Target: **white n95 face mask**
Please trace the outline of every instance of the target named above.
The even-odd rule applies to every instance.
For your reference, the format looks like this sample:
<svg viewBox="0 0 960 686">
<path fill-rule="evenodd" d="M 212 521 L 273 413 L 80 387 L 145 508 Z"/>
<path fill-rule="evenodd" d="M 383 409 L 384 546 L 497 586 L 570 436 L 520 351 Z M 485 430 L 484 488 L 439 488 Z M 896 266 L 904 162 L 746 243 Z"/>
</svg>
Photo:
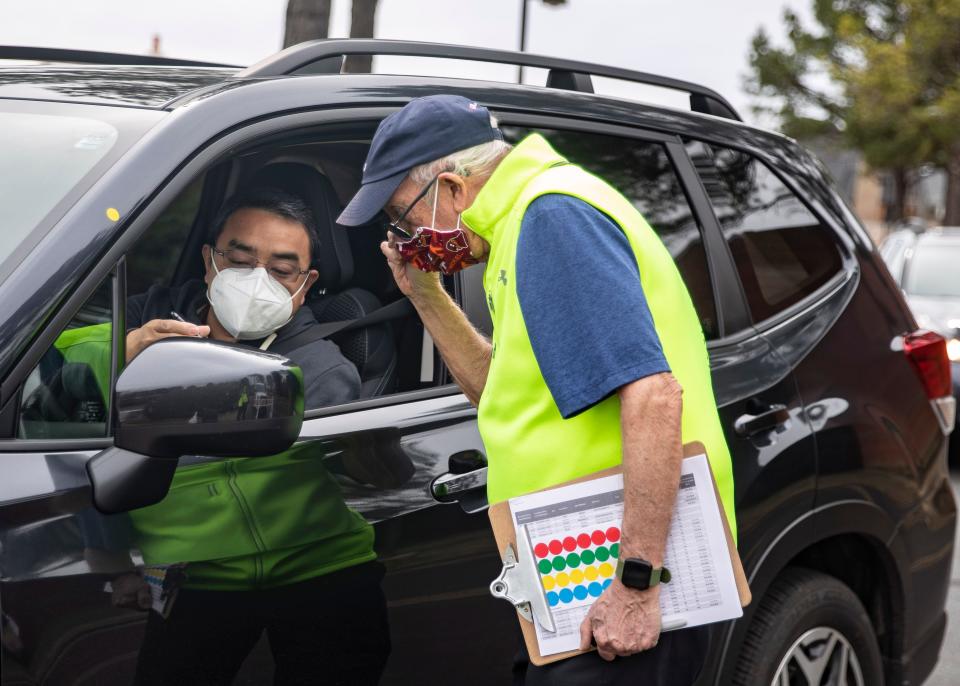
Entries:
<svg viewBox="0 0 960 686">
<path fill-rule="evenodd" d="M 281 284 L 269 275 L 265 268 L 246 269 L 230 268 L 219 270 L 211 253 L 211 261 L 217 273 L 210 285 L 207 296 L 217 318 L 229 334 L 239 340 L 254 340 L 267 337 L 292 319 L 292 299 L 305 287 L 307 276 L 293 295 Z"/>
</svg>

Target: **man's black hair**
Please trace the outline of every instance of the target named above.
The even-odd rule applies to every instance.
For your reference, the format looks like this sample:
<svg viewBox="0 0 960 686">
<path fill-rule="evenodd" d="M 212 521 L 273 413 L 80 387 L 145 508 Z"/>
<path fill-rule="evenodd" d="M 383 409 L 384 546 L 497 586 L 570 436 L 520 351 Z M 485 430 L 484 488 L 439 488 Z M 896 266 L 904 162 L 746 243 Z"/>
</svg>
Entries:
<svg viewBox="0 0 960 686">
<path fill-rule="evenodd" d="M 301 197 L 275 187 L 259 186 L 244 189 L 227 199 L 215 218 L 207 237 L 208 244 L 215 246 L 229 217 L 241 209 L 257 209 L 266 211 L 286 219 L 296 221 L 303 226 L 308 236 L 310 253 L 309 262 L 311 268 L 319 257 L 320 243 L 313 213 L 308 205 Z"/>
</svg>

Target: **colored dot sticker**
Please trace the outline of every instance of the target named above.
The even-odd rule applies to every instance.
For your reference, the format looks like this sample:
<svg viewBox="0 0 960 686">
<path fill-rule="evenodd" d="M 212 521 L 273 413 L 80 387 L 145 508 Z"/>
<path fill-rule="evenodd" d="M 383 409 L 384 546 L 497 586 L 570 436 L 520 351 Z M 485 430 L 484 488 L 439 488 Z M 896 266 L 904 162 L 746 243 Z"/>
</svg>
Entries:
<svg viewBox="0 0 960 686">
<path fill-rule="evenodd" d="M 569 574 L 571 582 L 577 584 L 581 583 L 584 579 L 584 575 L 583 571 L 579 569 L 575 569 Z"/>
<path fill-rule="evenodd" d="M 594 582 L 588 585 L 588 591 L 589 595 L 595 598 L 600 596 L 603 589 L 600 583 Z"/>
<path fill-rule="evenodd" d="M 585 577 L 588 581 L 595 581 L 598 577 L 599 573 L 596 567 L 591 566 L 586 569 L 584 573 Z"/>
<path fill-rule="evenodd" d="M 581 556 L 574 552 L 572 552 L 566 556 L 566 562 L 569 568 L 575 568 L 579 566 L 581 562 Z"/>
<path fill-rule="evenodd" d="M 566 572 L 562 572 L 557 574 L 555 578 L 556 584 L 561 587 L 566 587 L 570 581 L 568 576 Z"/>
<path fill-rule="evenodd" d="M 553 607 L 557 605 L 559 601 L 559 597 L 557 593 L 553 591 L 551 591 L 546 594 L 546 596 L 549 606 Z"/>
<path fill-rule="evenodd" d="M 573 593 L 570 588 L 565 588 L 559 592 L 559 598 L 561 602 L 565 603 L 570 603 L 573 599 Z"/>
<path fill-rule="evenodd" d="M 115 208 L 112 207 L 107 209 L 105 213 L 107 217 L 110 221 L 115 222 L 119 220 L 120 216 L 119 211 Z"/>
<path fill-rule="evenodd" d="M 549 574 L 552 570 L 552 566 L 549 560 L 544 559 L 539 561 L 538 566 L 539 571 L 543 575 Z"/>
<path fill-rule="evenodd" d="M 607 548 L 603 546 L 596 548 L 595 554 L 597 560 L 601 562 L 605 562 L 609 557 L 609 552 Z"/>
<path fill-rule="evenodd" d="M 616 558 L 618 558 L 619 554 L 619 545 L 618 543 L 614 543 L 614 544 L 610 546 L 610 553 L 611 557 Z"/>
<path fill-rule="evenodd" d="M 561 571 L 565 569 L 566 564 L 563 557 L 557 556 L 559 557 L 555 557 L 552 563 L 553 568 L 557 571 Z"/>
<path fill-rule="evenodd" d="M 552 590 L 555 587 L 556 583 L 552 576 L 543 576 L 542 579 L 542 583 L 545 590 L 548 591 Z"/>
<path fill-rule="evenodd" d="M 592 542 L 590 535 L 586 533 L 581 533 L 577 538 L 577 542 L 580 548 L 586 548 L 590 547 Z"/>
<path fill-rule="evenodd" d="M 605 590 L 609 587 L 612 582 L 612 579 L 606 579 L 602 584 L 602 589 Z"/>
<path fill-rule="evenodd" d="M 577 541 L 571 536 L 569 536 L 564 539 L 562 544 L 564 549 L 568 552 L 574 551 L 577 547 Z"/>
<path fill-rule="evenodd" d="M 573 590 L 574 597 L 578 600 L 582 600 L 586 599 L 588 595 L 588 591 L 586 586 L 578 585 Z"/>
<path fill-rule="evenodd" d="M 558 540 L 552 540 L 549 544 L 548 548 L 550 553 L 554 555 L 557 555 L 561 553 L 563 549 L 562 543 Z"/>
<path fill-rule="evenodd" d="M 592 542 L 596 545 L 602 545 L 605 541 L 605 533 L 599 530 L 596 530 L 592 533 L 591 538 Z"/>
<path fill-rule="evenodd" d="M 617 542 L 620 538 L 621 534 L 619 528 L 615 527 L 611 527 L 606 530 L 606 539 L 612 543 Z"/>
<path fill-rule="evenodd" d="M 545 558 L 549 554 L 549 550 L 548 546 L 544 543 L 538 543 L 534 549 L 534 553 L 537 558 Z"/>
<path fill-rule="evenodd" d="M 613 576 L 614 570 L 610 563 L 605 563 L 599 566 L 599 574 L 603 577 L 608 578 Z"/>
<path fill-rule="evenodd" d="M 588 565 L 592 564 L 595 560 L 595 555 L 594 551 L 590 550 L 584 550 L 580 555 L 581 561 L 583 564 Z"/>
</svg>

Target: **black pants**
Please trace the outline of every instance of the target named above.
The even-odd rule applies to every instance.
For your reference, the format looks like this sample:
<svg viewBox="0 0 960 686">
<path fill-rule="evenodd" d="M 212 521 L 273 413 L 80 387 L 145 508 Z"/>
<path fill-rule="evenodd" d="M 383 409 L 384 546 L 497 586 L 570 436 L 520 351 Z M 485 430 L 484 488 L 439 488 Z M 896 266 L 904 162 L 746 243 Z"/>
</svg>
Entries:
<svg viewBox="0 0 960 686">
<path fill-rule="evenodd" d="M 138 660 L 135 683 L 140 686 L 227 686 L 232 682 L 244 660 L 265 630 L 275 664 L 274 685 L 289 686 L 302 684 L 360 686 L 377 684 L 390 650 L 385 599 L 380 584 L 383 574 L 382 565 L 373 561 L 296 584 L 271 589 L 237 592 L 181 589 L 166 620 L 151 611 Z"/>
<path fill-rule="evenodd" d="M 662 633 L 655 649 L 625 657 L 618 657 L 610 662 L 603 660 L 596 651 L 539 667 L 530 664 L 523 641 L 514 665 L 514 686 L 690 686 L 696 679 L 704 664 L 709 644 L 709 628 L 705 626 Z"/>
</svg>

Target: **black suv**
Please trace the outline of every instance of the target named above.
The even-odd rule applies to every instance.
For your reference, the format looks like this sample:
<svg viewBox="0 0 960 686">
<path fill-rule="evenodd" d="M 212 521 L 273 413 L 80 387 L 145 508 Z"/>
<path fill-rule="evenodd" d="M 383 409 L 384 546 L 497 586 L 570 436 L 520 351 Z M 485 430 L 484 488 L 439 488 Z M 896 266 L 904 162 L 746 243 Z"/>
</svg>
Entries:
<svg viewBox="0 0 960 686">
<path fill-rule="evenodd" d="M 412 98 L 433 93 L 460 93 L 492 109 L 509 141 L 539 131 L 565 156 L 611 182 L 636 205 L 668 246 L 687 283 L 708 341 L 717 400 L 733 457 L 741 553 L 755 598 L 740 621 L 715 626 L 701 684 L 920 684 L 932 670 L 942 643 L 957 511 L 944 457 L 954 409 L 943 338 L 920 331 L 868 237 L 811 156 L 790 139 L 746 126 L 721 96 L 696 84 L 596 65 L 482 49 L 399 42 L 333 40 L 297 45 L 247 69 L 105 54 L 0 48 L 0 58 L 43 60 L 43 64 L 0 68 L 0 587 L 3 684 L 131 684 L 147 613 L 114 604 L 110 589 L 135 566 L 156 575 L 190 574 L 191 562 L 219 557 L 226 542 L 206 536 L 206 520 L 191 527 L 189 499 L 166 503 L 186 521 L 176 530 L 192 553 L 185 568 L 153 565 L 135 526 L 137 508 L 164 498 L 172 475 L 210 461 L 235 465 L 209 495 L 237 484 L 236 458 L 291 450 L 296 458 L 280 463 L 291 489 L 319 478 L 336 486 L 319 491 L 338 502 L 298 501 L 296 494 L 275 493 L 268 511 L 245 513 L 285 528 L 286 543 L 326 536 L 325 513 L 339 504 L 374 523 L 377 556 L 384 566 L 392 649 L 383 684 L 507 684 L 518 635 L 514 609 L 489 597 L 488 585 L 501 567 L 484 512 L 485 462 L 474 409 L 459 392 L 419 320 L 397 292 L 378 248 L 383 227 L 342 230 L 333 221 L 356 187 L 376 123 Z M 294 369 L 280 357 L 201 340 L 164 341 L 148 348 L 124 370 L 125 301 L 155 284 L 177 285 L 200 275 L 203 234 L 226 195 L 262 174 L 283 181 L 312 204 L 321 231 L 320 282 L 307 301 L 321 322 L 366 320 L 332 337 L 361 373 L 364 398 L 341 406 L 303 409 Z M 406 55 L 517 64 L 548 70 L 545 87 L 445 78 L 340 73 L 346 58 L 355 54 Z M 689 92 L 691 113 L 593 94 L 592 75 Z M 490 331 L 480 266 L 445 282 L 477 327 Z M 100 397 L 89 397 L 91 360 L 68 358 L 69 341 L 93 331 L 102 338 Z M 271 683 L 273 666 L 267 639 L 251 647 L 234 684 Z M 163 583 L 152 585 L 154 606 L 164 611 Z"/>
</svg>

